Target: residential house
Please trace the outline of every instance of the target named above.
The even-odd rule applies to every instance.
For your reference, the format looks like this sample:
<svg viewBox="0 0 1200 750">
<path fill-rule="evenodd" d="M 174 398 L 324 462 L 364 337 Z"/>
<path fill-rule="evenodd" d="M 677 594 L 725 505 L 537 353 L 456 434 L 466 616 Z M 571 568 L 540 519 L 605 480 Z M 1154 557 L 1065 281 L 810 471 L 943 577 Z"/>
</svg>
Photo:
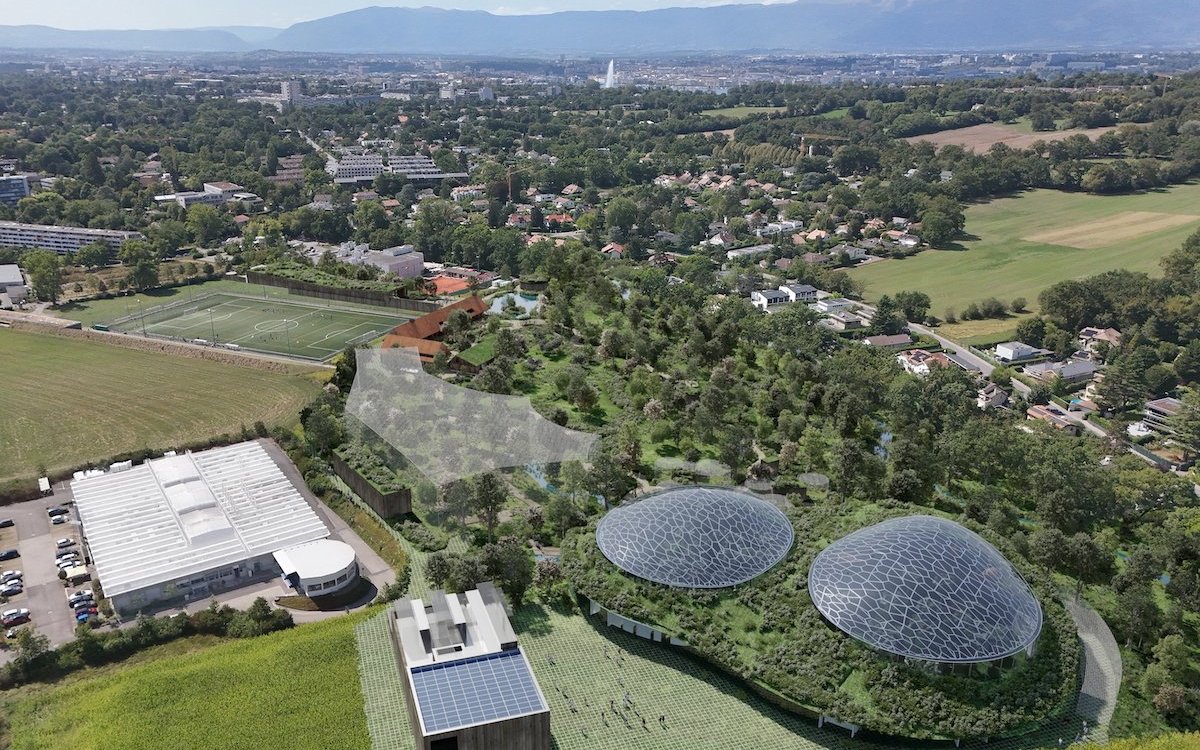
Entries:
<svg viewBox="0 0 1200 750">
<path fill-rule="evenodd" d="M 829 297 L 819 300 L 813 305 L 814 309 L 820 313 L 827 314 L 844 311 L 855 307 L 855 303 L 847 298 L 841 297 Z"/>
<path fill-rule="evenodd" d="M 565 196 L 571 196 L 580 194 L 584 191 L 579 185 L 572 183 L 562 189 L 561 194 Z"/>
<path fill-rule="evenodd" d="M 864 345 L 876 348 L 889 349 L 904 349 L 911 346 L 914 342 L 910 334 L 905 333 L 892 335 L 881 335 L 871 336 L 863 339 Z"/>
<path fill-rule="evenodd" d="M 1065 362 L 1054 362 L 1034 364 L 1025 367 L 1023 373 L 1045 384 L 1050 384 L 1059 379 L 1067 385 L 1075 385 L 1083 383 L 1091 379 L 1099 368 L 1092 362 L 1087 360 L 1069 360 Z"/>
<path fill-rule="evenodd" d="M 825 315 L 827 323 L 830 327 L 837 331 L 849 331 L 862 329 L 865 325 L 864 320 L 860 317 L 844 310 L 836 310 Z"/>
<path fill-rule="evenodd" d="M 1122 335 L 1119 330 L 1112 328 L 1101 329 L 1092 327 L 1084 327 L 1079 334 L 1080 348 L 1090 354 L 1095 354 L 1100 344 L 1103 343 L 1112 349 L 1120 346 Z"/>
<path fill-rule="evenodd" d="M 844 255 L 852 262 L 858 262 L 866 259 L 870 257 L 866 250 L 860 247 L 846 243 L 840 243 L 827 251 L 829 260 L 836 260 L 840 255 Z"/>
<path fill-rule="evenodd" d="M 1009 395 L 1005 390 L 995 383 L 987 382 L 977 391 L 977 407 L 982 410 L 997 408 L 1002 408 L 1008 403 Z"/>
<path fill-rule="evenodd" d="M 778 290 L 770 289 L 768 290 L 759 290 L 751 292 L 750 298 L 751 302 L 755 307 L 764 311 L 768 311 L 772 308 L 790 302 L 789 297 L 785 292 Z"/>
<path fill-rule="evenodd" d="M 905 371 L 911 374 L 923 377 L 930 375 L 932 367 L 946 367 L 951 364 L 946 355 L 940 352 L 932 353 L 921 349 L 906 350 L 897 355 L 897 362 L 902 365 Z"/>
<path fill-rule="evenodd" d="M 626 251 L 626 247 L 620 243 L 610 242 L 600 249 L 601 253 L 614 260 L 620 260 Z"/>
<path fill-rule="evenodd" d="M 1029 407 L 1026 412 L 1028 420 L 1045 422 L 1055 428 L 1073 436 L 1077 436 L 1081 433 L 1079 425 L 1067 419 L 1066 413 L 1060 408 L 1052 403 L 1047 405 L 1034 405 Z"/>
<path fill-rule="evenodd" d="M 995 345 L 995 358 L 1001 362 L 1009 363 L 1025 361 L 1050 354 L 1048 350 L 1040 349 L 1021 342 L 1011 341 Z"/>
<path fill-rule="evenodd" d="M 803 284 L 790 284 L 780 286 L 779 290 L 787 296 L 789 302 L 794 302 L 811 303 L 816 301 L 819 290 L 811 285 Z"/>
<path fill-rule="evenodd" d="M 729 261 L 753 257 L 769 253 L 774 250 L 774 246 L 770 244 L 763 244 L 754 246 L 734 249 L 727 251 L 726 256 Z"/>
<path fill-rule="evenodd" d="M 1183 403 L 1177 398 L 1165 397 L 1146 402 L 1142 421 L 1153 430 L 1161 434 L 1174 435 L 1175 431 L 1170 422 L 1180 411 Z"/>
</svg>

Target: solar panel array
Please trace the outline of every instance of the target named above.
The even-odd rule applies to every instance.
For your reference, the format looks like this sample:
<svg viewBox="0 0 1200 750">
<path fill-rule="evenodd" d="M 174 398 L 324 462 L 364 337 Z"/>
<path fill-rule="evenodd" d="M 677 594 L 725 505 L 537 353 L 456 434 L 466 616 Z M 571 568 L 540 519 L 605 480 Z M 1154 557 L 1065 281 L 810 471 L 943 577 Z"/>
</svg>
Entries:
<svg viewBox="0 0 1200 750">
<path fill-rule="evenodd" d="M 508 650 L 482 656 L 412 668 L 411 675 L 414 692 L 427 736 L 454 729 L 547 711 L 548 707 L 536 684 L 528 662 L 520 650 Z"/>
<path fill-rule="evenodd" d="M 955 522 L 929 516 L 912 516 L 890 520 L 855 532 L 830 545 L 817 556 L 808 572 L 811 598 L 824 616 L 839 629 L 876 649 L 906 657 L 942 663 L 975 663 L 997 660 L 1023 651 L 1037 639 L 1042 625 L 1042 610 L 1028 585 L 1001 553 L 979 536 Z"/>
<path fill-rule="evenodd" d="M 794 531 L 790 521 L 778 508 L 749 494 L 730 490 L 690 487 L 662 491 L 610 511 L 599 524 L 596 535 L 599 548 L 610 561 L 625 572 L 650 581 L 675 587 L 708 589 L 732 586 L 751 580 L 771 568 L 788 554 L 794 539 Z"/>
</svg>

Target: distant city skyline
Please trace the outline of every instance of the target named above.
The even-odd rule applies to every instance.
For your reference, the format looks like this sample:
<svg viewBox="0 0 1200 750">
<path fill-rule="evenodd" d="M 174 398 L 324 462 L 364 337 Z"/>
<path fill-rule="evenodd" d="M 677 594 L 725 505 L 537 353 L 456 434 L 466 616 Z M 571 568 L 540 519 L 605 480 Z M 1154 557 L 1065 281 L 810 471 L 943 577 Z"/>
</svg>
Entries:
<svg viewBox="0 0 1200 750">
<path fill-rule="evenodd" d="M 479 10 L 502 14 L 531 14 L 578 10 L 648 10 L 658 8 L 687 6 L 700 7 L 733 4 L 748 4 L 743 0 L 583 0 L 568 2 L 560 0 L 335 0 L 261 0 L 252 4 L 239 0 L 211 0 L 202 4 L 185 5 L 134 0 L 59 0 L 53 3 L 8 3 L 0 25 L 38 24 L 67 29 L 148 29 L 245 26 L 264 26 L 285 27 L 296 23 L 372 6 L 403 7 L 432 6 L 465 10 Z M 763 5 L 787 0 L 766 0 Z M 835 2 L 851 2 L 856 0 L 831 0 Z"/>
</svg>

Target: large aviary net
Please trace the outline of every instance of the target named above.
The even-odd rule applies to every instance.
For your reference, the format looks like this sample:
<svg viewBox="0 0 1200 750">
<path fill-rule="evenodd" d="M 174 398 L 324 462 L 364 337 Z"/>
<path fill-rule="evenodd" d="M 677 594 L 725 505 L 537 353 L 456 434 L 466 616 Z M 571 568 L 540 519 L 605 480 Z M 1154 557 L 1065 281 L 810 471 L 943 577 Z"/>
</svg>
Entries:
<svg viewBox="0 0 1200 750">
<path fill-rule="evenodd" d="M 357 372 L 345 410 L 401 453 L 429 479 L 439 485 L 500 468 L 586 459 L 597 436 L 558 426 L 538 414 L 525 397 L 497 395 L 456 386 L 424 372 L 417 351 L 403 348 L 363 349 L 357 351 Z"/>
</svg>

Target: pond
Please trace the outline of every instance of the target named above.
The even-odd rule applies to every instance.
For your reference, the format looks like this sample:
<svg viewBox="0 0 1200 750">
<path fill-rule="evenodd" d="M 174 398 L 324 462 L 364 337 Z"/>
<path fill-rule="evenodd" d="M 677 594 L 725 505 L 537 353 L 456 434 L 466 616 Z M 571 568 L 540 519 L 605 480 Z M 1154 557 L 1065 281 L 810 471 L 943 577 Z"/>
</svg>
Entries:
<svg viewBox="0 0 1200 750">
<path fill-rule="evenodd" d="M 510 305 L 510 300 L 525 313 L 531 313 L 538 309 L 540 305 L 537 295 L 533 295 L 531 300 L 530 295 L 512 293 L 501 295 L 492 300 L 490 308 L 490 312 L 494 314 L 503 314 Z"/>
</svg>

